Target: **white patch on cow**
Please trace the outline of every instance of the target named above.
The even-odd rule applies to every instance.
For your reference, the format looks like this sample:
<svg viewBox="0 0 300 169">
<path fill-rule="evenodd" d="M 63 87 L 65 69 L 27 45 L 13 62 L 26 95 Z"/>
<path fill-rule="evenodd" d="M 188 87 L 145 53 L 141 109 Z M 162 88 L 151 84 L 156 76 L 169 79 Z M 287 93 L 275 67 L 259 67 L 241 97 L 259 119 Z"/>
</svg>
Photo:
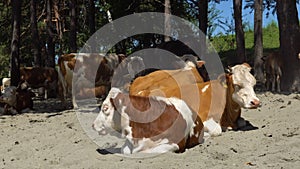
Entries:
<svg viewBox="0 0 300 169">
<path fill-rule="evenodd" d="M 126 139 L 125 143 L 124 144 L 121 149 L 121 153 L 126 154 L 131 154 L 132 153 L 133 145 L 131 140 Z"/>
<path fill-rule="evenodd" d="M 121 126 L 120 126 L 122 130 L 122 137 L 125 137 L 126 135 L 126 138 L 131 139 L 132 137 L 132 129 L 129 124 L 130 124 L 130 119 L 127 113 L 125 113 L 126 106 L 123 106 L 121 112 Z"/>
<path fill-rule="evenodd" d="M 110 98 L 108 99 L 112 98 L 115 98 L 118 94 L 122 92 L 119 88 L 113 87 L 112 87 L 109 92 L 106 98 Z"/>
<path fill-rule="evenodd" d="M 196 126 L 193 119 L 193 113 L 192 111 L 184 101 L 180 99 L 173 97 L 169 98 L 166 99 L 170 101 L 168 102 L 171 102 L 182 116 L 183 118 L 186 122 L 185 136 L 187 136 L 189 133 L 191 137 L 194 133 L 193 127 L 194 128 Z"/>
<path fill-rule="evenodd" d="M 5 88 L 10 86 L 11 84 L 11 79 L 9 78 L 3 78 L 2 81 L 2 91 L 1 91 L 2 93 Z"/>
<path fill-rule="evenodd" d="M 202 88 L 201 92 L 202 90 L 202 94 L 203 93 L 208 89 L 210 85 L 208 85 L 210 84 L 206 85 Z"/>
<path fill-rule="evenodd" d="M 136 94 L 138 95 L 142 95 L 143 91 L 140 91 Z"/>
<path fill-rule="evenodd" d="M 123 147 L 121 152 L 124 154 L 131 154 L 131 151 L 129 147 L 127 146 L 125 146 Z"/>
<path fill-rule="evenodd" d="M 210 136 L 217 136 L 221 135 L 222 131 L 222 129 L 220 125 L 211 118 L 208 120 L 203 122 L 204 128 L 205 131 L 209 133 Z"/>
<path fill-rule="evenodd" d="M 170 143 L 168 139 L 164 138 L 165 139 L 160 139 L 156 141 L 154 141 L 149 138 L 144 138 L 140 140 L 139 140 L 136 147 L 135 146 L 132 152 L 133 153 L 158 153 L 173 152 L 177 151 L 179 148 L 179 146 L 178 145 L 174 143 Z"/>
<path fill-rule="evenodd" d="M 150 96 L 153 98 L 158 101 L 162 101 L 166 103 L 166 105 L 173 105 L 173 104 L 170 100 L 170 98 L 167 98 L 159 96 Z"/>
</svg>

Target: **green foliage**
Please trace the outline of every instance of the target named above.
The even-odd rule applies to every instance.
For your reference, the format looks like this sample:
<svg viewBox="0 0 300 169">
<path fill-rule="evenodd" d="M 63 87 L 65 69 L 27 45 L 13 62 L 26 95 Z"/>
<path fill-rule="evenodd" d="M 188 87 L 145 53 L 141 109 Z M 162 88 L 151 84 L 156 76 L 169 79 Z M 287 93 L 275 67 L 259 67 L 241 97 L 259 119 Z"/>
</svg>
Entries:
<svg viewBox="0 0 300 169">
<path fill-rule="evenodd" d="M 211 41 L 214 47 L 219 54 L 225 66 L 226 64 L 227 66 L 227 59 L 230 57 L 235 55 L 235 48 L 236 48 L 234 35 L 222 35 L 221 33 L 221 35 L 213 37 Z M 266 26 L 263 30 L 263 43 L 264 53 L 268 53 L 271 49 L 272 50 L 279 48 L 279 30 L 276 22 L 272 21 L 271 23 Z M 252 59 L 254 51 L 254 34 L 253 30 L 249 29 L 249 30 L 245 32 L 245 39 L 246 55 L 251 63 Z"/>
</svg>

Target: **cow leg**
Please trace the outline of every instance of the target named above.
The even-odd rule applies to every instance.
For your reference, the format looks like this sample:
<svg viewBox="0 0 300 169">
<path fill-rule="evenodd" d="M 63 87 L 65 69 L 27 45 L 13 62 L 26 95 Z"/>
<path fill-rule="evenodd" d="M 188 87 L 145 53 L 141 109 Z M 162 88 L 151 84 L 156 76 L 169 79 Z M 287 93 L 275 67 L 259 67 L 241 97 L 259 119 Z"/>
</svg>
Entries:
<svg viewBox="0 0 300 169">
<path fill-rule="evenodd" d="M 280 77 L 281 76 L 277 75 L 276 80 L 277 83 L 276 84 L 277 89 L 276 87 L 277 91 L 278 92 L 282 91 L 280 89 Z"/>
<path fill-rule="evenodd" d="M 220 125 L 211 118 L 212 119 L 206 120 L 208 121 L 203 122 L 204 127 L 204 131 L 207 132 L 209 132 L 207 133 L 211 136 L 217 136 L 221 135 L 222 131 L 222 129 Z"/>
<path fill-rule="evenodd" d="M 72 101 L 73 107 L 74 109 L 78 109 L 78 104 L 76 103 L 76 99 L 74 93 L 72 96 Z"/>
<path fill-rule="evenodd" d="M 47 100 L 48 98 L 48 91 L 50 91 L 46 88 L 44 88 L 45 92 L 44 93 L 44 99 Z"/>
<path fill-rule="evenodd" d="M 270 87 L 271 83 L 271 77 L 267 72 L 266 77 L 266 88 L 269 92 L 271 89 L 271 85 Z"/>
<path fill-rule="evenodd" d="M 145 153 L 161 153 L 170 152 L 174 152 L 179 150 L 179 146 L 178 145 L 173 143 L 169 143 L 169 140 L 165 138 L 166 139 L 161 139 L 157 141 L 152 141 L 152 140 L 148 138 L 144 138 L 144 139 L 138 141 L 138 146 L 133 149 L 132 153 L 138 153 L 136 152 Z"/>
<path fill-rule="evenodd" d="M 276 79 L 275 73 L 273 72 L 271 76 L 271 91 L 274 92 L 275 91 Z"/>
<path fill-rule="evenodd" d="M 173 143 L 172 144 L 164 143 L 166 144 L 161 144 L 149 149 L 148 149 L 140 152 L 143 153 L 160 153 L 171 152 L 175 152 L 179 150 L 179 146 L 178 145 Z"/>
</svg>

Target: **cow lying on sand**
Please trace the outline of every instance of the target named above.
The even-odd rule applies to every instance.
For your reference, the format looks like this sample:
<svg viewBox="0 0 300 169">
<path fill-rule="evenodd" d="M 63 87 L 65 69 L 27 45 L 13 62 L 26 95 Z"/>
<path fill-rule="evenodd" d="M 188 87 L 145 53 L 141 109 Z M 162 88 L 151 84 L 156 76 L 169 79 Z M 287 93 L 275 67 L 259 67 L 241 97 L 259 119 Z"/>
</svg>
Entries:
<svg viewBox="0 0 300 169">
<path fill-rule="evenodd" d="M 0 97 L 0 101 L 2 109 L 1 110 L 0 114 L 9 114 L 13 115 L 19 113 L 21 113 L 27 109 L 33 109 L 33 102 L 32 98 L 36 95 L 30 91 L 26 89 L 22 90 L 19 86 L 18 88 L 14 86 L 10 86 L 5 88 L 3 93 Z"/>
<path fill-rule="evenodd" d="M 175 98 L 151 97 L 130 96 L 122 93 L 118 88 L 112 88 L 102 106 L 99 114 L 93 124 L 93 128 L 101 135 L 107 134 L 110 130 L 114 130 L 120 132 L 122 136 L 125 136 L 127 140 L 121 151 L 126 154 L 137 153 L 137 152 L 148 153 L 179 152 L 184 152 L 186 148 L 189 148 L 203 142 L 203 125 L 199 116 L 188 107 L 183 100 Z"/>
<path fill-rule="evenodd" d="M 206 131 L 211 135 L 220 135 L 222 131 L 228 128 L 236 129 L 245 125 L 245 121 L 241 121 L 241 108 L 256 108 L 260 106 L 260 101 L 256 96 L 253 87 L 256 82 L 255 78 L 250 73 L 251 67 L 247 64 L 243 64 L 241 65 L 237 65 L 231 68 L 230 73 L 220 76 L 218 80 L 214 80 L 202 83 L 192 83 L 180 85 L 174 85 L 166 80 L 156 80 L 162 78 L 159 76 L 154 76 L 150 74 L 144 77 L 140 77 L 135 80 L 130 87 L 130 94 L 138 96 L 155 96 L 176 97 L 185 101 L 190 106 L 193 111 L 198 112 L 198 114 L 202 120 Z M 150 88 L 147 86 L 154 86 Z"/>
<path fill-rule="evenodd" d="M 21 66 L 20 71 L 21 78 L 20 78 L 22 85 L 21 85 L 23 89 L 28 88 L 37 89 L 41 87 L 44 87 L 45 89 L 45 94 L 44 98 L 47 99 L 51 91 L 51 94 L 56 94 L 57 92 L 58 75 L 56 70 L 54 68 L 50 67 L 22 67 Z"/>
</svg>

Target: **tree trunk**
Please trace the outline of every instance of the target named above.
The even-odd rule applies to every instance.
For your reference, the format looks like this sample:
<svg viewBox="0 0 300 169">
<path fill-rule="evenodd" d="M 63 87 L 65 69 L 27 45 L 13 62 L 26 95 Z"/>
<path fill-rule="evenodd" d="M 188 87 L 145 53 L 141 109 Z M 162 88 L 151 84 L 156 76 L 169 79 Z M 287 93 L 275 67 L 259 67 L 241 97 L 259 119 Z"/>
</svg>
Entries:
<svg viewBox="0 0 300 169">
<path fill-rule="evenodd" d="M 95 32 L 95 5 L 94 0 L 89 0 L 89 9 L 88 14 L 89 26 L 89 30 L 90 36 L 94 34 Z"/>
<path fill-rule="evenodd" d="M 282 62 L 282 66 L 281 89 L 282 91 L 287 92 L 300 91 L 300 60 L 299 56 L 300 48 L 300 44 L 299 40 L 300 36 L 300 30 L 299 26 L 298 13 L 296 7 L 296 1 L 286 0 L 281 0 L 276 3 L 278 22 L 279 26 L 280 38 L 280 49 Z"/>
<path fill-rule="evenodd" d="M 171 40 L 170 36 L 167 36 L 171 34 L 171 26 L 170 19 L 171 11 L 171 7 L 170 0 L 165 0 L 165 5 L 164 3 L 165 9 L 164 8 L 165 16 L 165 24 L 164 22 L 165 29 L 164 27 L 165 31 L 164 41 L 167 42 Z"/>
<path fill-rule="evenodd" d="M 245 46 L 244 32 L 242 22 L 242 0 L 233 0 L 234 16 L 236 39 L 237 55 L 234 62 L 235 64 L 240 63 L 242 63 L 246 61 Z"/>
<path fill-rule="evenodd" d="M 12 7 L 12 21 L 13 27 L 12 25 L 13 32 L 12 32 L 11 51 L 10 67 L 11 79 L 11 85 L 16 86 L 17 86 L 20 80 L 20 70 L 19 72 L 20 64 L 20 58 L 19 54 L 20 42 L 20 29 L 21 11 L 21 7 L 22 1 L 20 0 L 13 0 L 11 1 Z"/>
<path fill-rule="evenodd" d="M 54 20 L 56 24 L 56 29 L 58 36 L 61 42 L 63 37 L 62 23 L 59 11 L 59 0 L 54 0 L 53 3 L 53 8 L 55 20 Z"/>
<path fill-rule="evenodd" d="M 77 52 L 77 45 L 76 40 L 77 32 L 76 34 L 77 29 L 75 28 L 77 28 L 76 19 L 76 0 L 70 0 L 69 6 L 70 14 L 69 12 L 70 18 L 70 31 L 69 38 L 70 48 L 70 52 Z"/>
<path fill-rule="evenodd" d="M 41 65 L 41 52 L 40 43 L 37 25 L 36 8 L 36 0 L 31 0 L 30 3 L 31 19 L 30 17 L 31 27 L 32 45 L 33 54 L 34 60 L 34 66 L 40 67 Z"/>
<path fill-rule="evenodd" d="M 202 32 L 206 35 L 207 35 L 208 19 L 208 0 L 199 0 L 198 4 L 199 16 L 198 21 L 199 19 L 199 27 Z"/>
<path fill-rule="evenodd" d="M 198 2 L 199 18 L 198 16 L 199 24 L 199 29 L 202 31 L 203 35 L 200 35 L 200 44 L 201 54 L 202 56 L 206 55 L 206 39 L 208 24 L 208 0 L 199 0 Z"/>
<path fill-rule="evenodd" d="M 254 57 L 255 55 L 254 66 L 255 75 L 257 82 L 264 84 L 263 62 L 262 58 L 263 56 L 263 47 L 262 28 L 262 14 L 263 0 L 255 0 L 254 13 Z"/>
<path fill-rule="evenodd" d="M 47 26 L 48 39 L 47 40 L 47 53 L 46 66 L 49 67 L 55 67 L 55 50 L 54 37 L 52 21 L 52 0 L 47 0 L 46 14 Z"/>
</svg>

